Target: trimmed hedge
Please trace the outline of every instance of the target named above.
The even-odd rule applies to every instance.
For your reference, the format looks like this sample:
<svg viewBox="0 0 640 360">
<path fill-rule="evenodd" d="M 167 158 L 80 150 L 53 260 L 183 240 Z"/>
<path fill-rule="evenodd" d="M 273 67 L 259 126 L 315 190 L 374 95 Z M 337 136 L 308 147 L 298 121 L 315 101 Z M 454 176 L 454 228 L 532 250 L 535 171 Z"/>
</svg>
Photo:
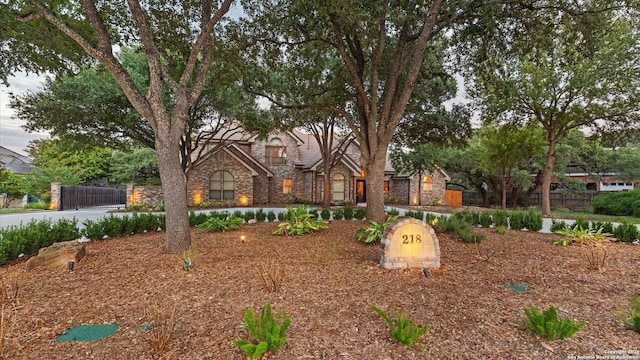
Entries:
<svg viewBox="0 0 640 360">
<path fill-rule="evenodd" d="M 608 194 L 597 195 L 592 201 L 592 209 L 595 214 L 601 214 L 619 216 L 633 216 L 640 217 L 640 190 L 636 190 L 629 192 L 615 192 Z"/>
</svg>

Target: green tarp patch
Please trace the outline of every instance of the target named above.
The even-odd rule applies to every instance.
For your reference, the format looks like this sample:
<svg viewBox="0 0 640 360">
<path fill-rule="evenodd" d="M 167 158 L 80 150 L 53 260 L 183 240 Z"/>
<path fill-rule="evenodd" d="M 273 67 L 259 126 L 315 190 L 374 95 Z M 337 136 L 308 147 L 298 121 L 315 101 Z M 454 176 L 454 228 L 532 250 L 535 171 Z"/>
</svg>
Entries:
<svg viewBox="0 0 640 360">
<path fill-rule="evenodd" d="M 56 339 L 56 342 L 76 341 L 81 342 L 85 342 L 92 341 L 111 336 L 117 332 L 119 326 L 116 324 L 97 324 L 95 325 L 80 325 L 70 329 Z"/>
<path fill-rule="evenodd" d="M 507 288 L 514 291 L 521 292 L 525 292 L 529 290 L 530 288 L 529 286 L 525 285 L 509 285 L 505 287 Z"/>
</svg>

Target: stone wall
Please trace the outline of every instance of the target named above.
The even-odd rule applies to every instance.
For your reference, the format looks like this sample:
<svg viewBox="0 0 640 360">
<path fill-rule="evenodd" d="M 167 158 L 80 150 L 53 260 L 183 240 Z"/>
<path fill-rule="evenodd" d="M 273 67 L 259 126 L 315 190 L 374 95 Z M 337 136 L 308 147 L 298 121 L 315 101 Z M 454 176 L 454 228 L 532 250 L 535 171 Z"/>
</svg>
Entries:
<svg viewBox="0 0 640 360">
<path fill-rule="evenodd" d="M 127 205 L 143 204 L 150 207 L 154 207 L 160 203 L 164 199 L 163 191 L 161 186 L 136 186 L 129 184 L 131 185 L 127 185 Z"/>
<path fill-rule="evenodd" d="M 409 200 L 409 188 L 411 181 L 409 178 L 390 178 L 388 197 L 397 204 L 408 204 Z"/>
</svg>

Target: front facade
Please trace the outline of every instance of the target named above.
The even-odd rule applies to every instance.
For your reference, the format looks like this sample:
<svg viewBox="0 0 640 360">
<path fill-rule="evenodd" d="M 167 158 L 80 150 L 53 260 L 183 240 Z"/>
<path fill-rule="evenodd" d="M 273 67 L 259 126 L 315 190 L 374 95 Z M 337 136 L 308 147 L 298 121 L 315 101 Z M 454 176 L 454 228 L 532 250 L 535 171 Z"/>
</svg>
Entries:
<svg viewBox="0 0 640 360">
<path fill-rule="evenodd" d="M 205 201 L 214 202 L 222 202 L 234 206 L 259 206 L 267 204 L 283 204 L 301 201 L 321 203 L 324 195 L 324 174 L 322 170 L 323 165 L 318 143 L 312 135 L 294 131 L 274 133 L 264 140 L 255 138 L 230 142 L 222 147 L 190 172 L 188 183 L 189 205 L 195 206 Z M 422 174 L 418 176 L 410 176 L 396 173 L 388 163 L 385 172 L 384 192 L 389 203 L 419 205 L 444 204 L 446 183 L 449 177 L 443 170 L 437 170 L 432 174 Z M 352 143 L 330 174 L 330 187 L 332 204 L 353 204 L 366 202 L 366 183 L 365 176 L 358 161 L 360 155 L 357 144 Z"/>
</svg>

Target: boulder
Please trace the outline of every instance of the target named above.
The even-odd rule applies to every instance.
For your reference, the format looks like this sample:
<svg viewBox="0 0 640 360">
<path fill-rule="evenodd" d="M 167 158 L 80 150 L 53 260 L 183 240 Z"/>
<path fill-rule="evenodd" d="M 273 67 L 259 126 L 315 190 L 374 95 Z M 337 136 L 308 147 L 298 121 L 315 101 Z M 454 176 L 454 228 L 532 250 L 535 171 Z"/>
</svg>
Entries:
<svg viewBox="0 0 640 360">
<path fill-rule="evenodd" d="M 28 260 L 26 263 L 27 271 L 39 266 L 63 266 L 67 267 L 69 261 L 74 261 L 76 264 L 85 254 L 85 244 L 73 239 L 72 241 L 61 242 L 55 243 L 48 247 L 40 249 L 37 255 Z"/>
</svg>

